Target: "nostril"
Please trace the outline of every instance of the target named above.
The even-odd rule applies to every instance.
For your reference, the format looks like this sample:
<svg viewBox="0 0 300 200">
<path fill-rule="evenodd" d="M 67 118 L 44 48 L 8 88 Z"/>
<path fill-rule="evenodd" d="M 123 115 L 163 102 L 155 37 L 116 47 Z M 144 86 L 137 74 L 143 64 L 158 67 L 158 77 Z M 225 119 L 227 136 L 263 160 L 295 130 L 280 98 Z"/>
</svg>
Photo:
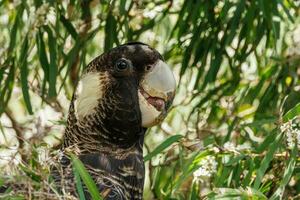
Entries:
<svg viewBox="0 0 300 200">
<path fill-rule="evenodd" d="M 148 71 L 152 70 L 153 66 L 151 65 L 147 65 L 145 69 L 147 70 L 145 71 Z"/>
</svg>

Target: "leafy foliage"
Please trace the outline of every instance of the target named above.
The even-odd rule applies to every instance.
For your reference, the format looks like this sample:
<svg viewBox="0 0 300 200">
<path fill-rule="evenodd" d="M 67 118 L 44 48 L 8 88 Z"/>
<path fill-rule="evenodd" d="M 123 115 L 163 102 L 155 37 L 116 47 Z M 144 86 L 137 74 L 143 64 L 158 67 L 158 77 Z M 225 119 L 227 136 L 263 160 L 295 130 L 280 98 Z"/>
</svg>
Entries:
<svg viewBox="0 0 300 200">
<path fill-rule="evenodd" d="M 250 0 L 175 0 L 135 1 L 131 0 L 79 1 L 13 1 L 1 0 L 0 5 L 0 107 L 1 149 L 7 153 L 24 160 L 20 163 L 34 162 L 38 163 L 38 155 L 28 154 L 28 148 L 31 144 L 44 142 L 54 144 L 53 140 L 61 136 L 64 119 L 73 90 L 84 68 L 91 59 L 114 46 L 130 41 L 138 40 L 149 44 L 160 51 L 177 76 L 178 88 L 174 105 L 168 117 L 162 125 L 151 129 L 146 136 L 145 153 L 147 176 L 145 191 L 145 199 L 268 199 L 297 198 L 300 192 L 299 183 L 300 175 L 297 142 L 297 128 L 281 129 L 283 123 L 288 123 L 296 127 L 299 123 L 300 46 L 299 41 L 299 2 L 290 0 Z M 45 176 L 39 171 L 41 166 L 33 165 L 29 171 L 20 165 L 19 169 L 35 182 Z M 86 181 L 78 171 L 77 178 L 77 189 L 82 188 L 81 178 Z M 216 170 L 207 164 L 217 162 Z M 12 149 L 15 144 L 18 148 Z"/>
<path fill-rule="evenodd" d="M 102 200 L 96 185 L 81 161 L 73 155 L 72 156 L 72 160 L 74 168 L 74 172 L 76 176 L 77 185 L 78 188 L 78 192 L 80 195 L 80 200 L 85 199 L 83 193 L 79 191 L 83 191 L 82 185 L 81 185 L 80 181 L 80 177 L 83 179 L 83 181 L 86 185 L 92 197 L 92 199 L 98 200 Z M 79 178 L 78 175 L 80 175 L 80 176 Z"/>
</svg>

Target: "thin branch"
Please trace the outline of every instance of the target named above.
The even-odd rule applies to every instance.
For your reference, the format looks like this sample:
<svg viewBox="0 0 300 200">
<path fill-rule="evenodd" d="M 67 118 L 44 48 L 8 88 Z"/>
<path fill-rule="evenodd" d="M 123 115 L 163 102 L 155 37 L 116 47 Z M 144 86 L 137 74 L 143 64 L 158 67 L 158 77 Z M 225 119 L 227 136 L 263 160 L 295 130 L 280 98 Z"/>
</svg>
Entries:
<svg viewBox="0 0 300 200">
<path fill-rule="evenodd" d="M 24 128 L 23 126 L 19 124 L 13 115 L 12 111 L 8 108 L 6 108 L 5 111 L 6 116 L 10 119 L 12 126 L 13 129 L 15 130 L 19 144 L 19 148 L 22 149 L 24 145 L 24 141 L 22 131 L 23 133 Z"/>
</svg>

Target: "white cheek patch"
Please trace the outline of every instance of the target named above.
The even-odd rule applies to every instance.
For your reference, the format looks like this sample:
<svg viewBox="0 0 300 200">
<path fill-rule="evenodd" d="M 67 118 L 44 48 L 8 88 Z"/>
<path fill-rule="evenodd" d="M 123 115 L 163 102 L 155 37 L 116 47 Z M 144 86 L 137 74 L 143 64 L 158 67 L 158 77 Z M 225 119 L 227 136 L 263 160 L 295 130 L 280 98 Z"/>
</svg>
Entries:
<svg viewBox="0 0 300 200">
<path fill-rule="evenodd" d="M 153 126 L 157 124 L 157 121 L 161 113 L 162 112 L 157 111 L 152 105 L 151 106 L 139 91 L 138 93 L 139 101 L 140 111 L 141 109 L 142 121 L 142 127 L 146 127 L 147 128 Z"/>
<path fill-rule="evenodd" d="M 79 120 L 83 119 L 86 115 L 94 113 L 98 104 L 100 98 L 102 98 L 103 93 L 102 89 L 101 80 L 101 74 L 96 72 L 91 72 L 82 76 L 81 80 L 80 80 L 76 90 L 76 99 L 74 104 L 75 108 L 75 113 L 77 117 Z"/>
</svg>

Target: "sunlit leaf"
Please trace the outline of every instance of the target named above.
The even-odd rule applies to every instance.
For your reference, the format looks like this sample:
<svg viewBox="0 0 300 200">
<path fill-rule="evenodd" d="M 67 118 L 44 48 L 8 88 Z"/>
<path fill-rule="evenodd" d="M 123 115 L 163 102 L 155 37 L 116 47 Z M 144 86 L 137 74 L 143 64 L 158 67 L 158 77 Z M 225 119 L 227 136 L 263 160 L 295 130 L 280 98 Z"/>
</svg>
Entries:
<svg viewBox="0 0 300 200">
<path fill-rule="evenodd" d="M 145 162 L 149 160 L 153 157 L 160 153 L 164 150 L 183 137 L 182 135 L 175 135 L 173 136 L 172 136 L 168 138 L 158 146 L 151 152 L 147 154 L 144 158 L 144 160 Z"/>
<path fill-rule="evenodd" d="M 279 143 L 281 142 L 282 134 L 280 133 L 275 136 L 274 140 L 270 146 L 269 149 L 261 163 L 261 164 L 258 170 L 257 171 L 256 180 L 255 178 L 254 187 L 256 189 L 258 189 L 261 183 L 263 177 L 266 171 L 269 166 L 270 163 L 273 159 L 273 157 L 276 151 L 279 147 L 280 146 Z"/>
<path fill-rule="evenodd" d="M 33 114 L 32 108 L 30 100 L 29 90 L 28 83 L 28 68 L 27 64 L 28 46 L 28 37 L 26 37 L 23 43 L 21 53 L 19 62 L 20 64 L 21 77 L 22 87 L 23 96 L 25 103 L 26 106 L 29 113 L 29 114 Z"/>
<path fill-rule="evenodd" d="M 284 122 L 288 122 L 287 121 L 292 119 L 300 115 L 300 103 L 299 103 L 291 109 L 285 114 L 284 113 L 283 120 Z"/>
<path fill-rule="evenodd" d="M 102 199 L 100 194 L 99 193 L 98 189 L 95 183 L 90 175 L 86 169 L 83 164 L 79 159 L 74 156 L 76 155 L 71 155 L 72 163 L 73 163 L 74 171 L 75 169 L 80 176 L 84 183 L 88 189 L 91 195 L 94 200 L 100 200 Z"/>
</svg>

